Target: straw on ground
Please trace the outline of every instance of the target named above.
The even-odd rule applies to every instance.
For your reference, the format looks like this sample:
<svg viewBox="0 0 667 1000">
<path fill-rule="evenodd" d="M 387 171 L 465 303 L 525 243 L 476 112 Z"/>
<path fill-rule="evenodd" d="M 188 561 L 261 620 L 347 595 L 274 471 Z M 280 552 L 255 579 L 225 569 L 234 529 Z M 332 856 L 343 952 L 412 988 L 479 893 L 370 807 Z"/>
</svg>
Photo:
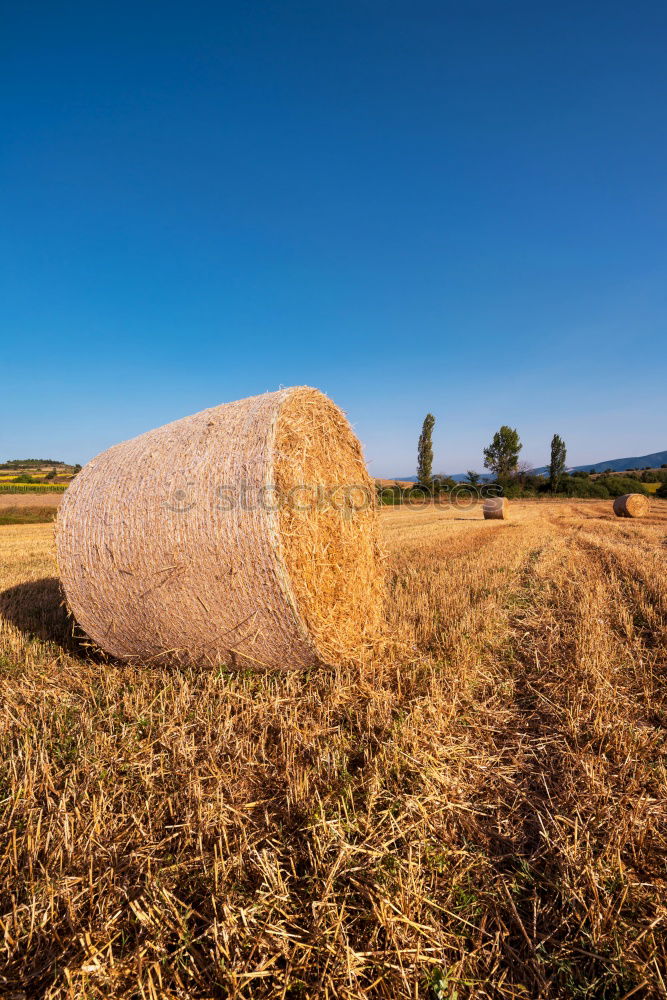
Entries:
<svg viewBox="0 0 667 1000">
<path fill-rule="evenodd" d="M 667 731 L 665 538 L 667 503 L 656 499 L 649 516 L 635 522 L 615 518 L 609 503 L 513 503 L 511 521 L 483 521 L 481 510 L 391 510 L 381 516 L 392 564 L 387 610 L 393 643 L 357 665 L 295 673 L 154 668 L 99 661 L 72 641 L 56 587 L 51 525 L 1 528 L 0 825 L 2 839 L 0 992 L 47 998 L 331 998 L 595 998 L 664 995 L 666 972 Z"/>
</svg>

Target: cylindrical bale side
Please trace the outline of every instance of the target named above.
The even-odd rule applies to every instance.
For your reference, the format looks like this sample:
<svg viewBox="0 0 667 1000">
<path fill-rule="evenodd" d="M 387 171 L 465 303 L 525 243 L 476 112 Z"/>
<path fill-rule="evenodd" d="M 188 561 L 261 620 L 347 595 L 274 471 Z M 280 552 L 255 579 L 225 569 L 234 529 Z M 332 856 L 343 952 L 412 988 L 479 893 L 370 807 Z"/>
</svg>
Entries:
<svg viewBox="0 0 667 1000">
<path fill-rule="evenodd" d="M 358 655 L 371 642 L 379 620 L 382 582 L 374 492 L 358 441 L 341 411 L 319 391 L 301 386 L 217 406 L 169 424 L 111 448 L 88 463 L 67 489 L 56 526 L 58 565 L 68 605 L 84 632 L 114 657 L 160 663 L 173 662 L 209 665 L 234 661 L 248 666 L 287 667 L 327 662 Z"/>
<path fill-rule="evenodd" d="M 507 519 L 509 516 L 509 507 L 507 498 L 503 497 L 493 497 L 485 500 L 483 507 L 483 513 L 484 519 Z"/>
<path fill-rule="evenodd" d="M 646 516 L 649 512 L 650 505 L 648 497 L 642 494 L 630 493 L 616 498 L 613 503 L 613 509 L 616 516 L 634 518 Z"/>
</svg>

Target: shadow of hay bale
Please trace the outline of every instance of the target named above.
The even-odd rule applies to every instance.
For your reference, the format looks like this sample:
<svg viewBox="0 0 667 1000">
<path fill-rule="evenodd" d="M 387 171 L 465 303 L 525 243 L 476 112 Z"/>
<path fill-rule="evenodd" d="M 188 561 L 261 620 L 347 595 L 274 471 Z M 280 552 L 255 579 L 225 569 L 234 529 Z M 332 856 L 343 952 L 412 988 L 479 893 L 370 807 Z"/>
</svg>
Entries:
<svg viewBox="0 0 667 1000">
<path fill-rule="evenodd" d="M 68 654 L 82 658 L 105 659 L 104 655 L 94 648 L 90 648 L 89 640 L 77 633 L 78 629 L 73 618 L 66 608 L 63 592 L 58 577 L 48 577 L 13 586 L 0 593 L 0 616 L 13 625 L 29 638 L 36 638 L 59 645 Z"/>
</svg>

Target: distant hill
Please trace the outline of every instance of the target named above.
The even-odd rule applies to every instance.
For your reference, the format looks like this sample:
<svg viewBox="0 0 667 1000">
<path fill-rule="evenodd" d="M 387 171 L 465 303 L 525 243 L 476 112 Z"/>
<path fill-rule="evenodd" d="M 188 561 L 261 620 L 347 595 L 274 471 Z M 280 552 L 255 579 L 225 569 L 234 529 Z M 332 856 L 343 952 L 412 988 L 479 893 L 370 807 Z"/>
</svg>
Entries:
<svg viewBox="0 0 667 1000">
<path fill-rule="evenodd" d="M 415 483 L 418 481 L 416 476 L 401 476 L 394 479 L 396 480 L 381 480 L 385 482 L 395 481 L 393 482 Z M 467 474 L 463 473 L 453 474 L 445 473 L 448 477 L 457 481 L 467 481 Z M 492 477 L 488 474 L 481 474 L 479 479 L 484 480 L 491 478 Z"/>
<path fill-rule="evenodd" d="M 656 468 L 667 462 L 667 450 L 647 455 L 615 459 L 572 467 L 568 466 L 569 471 L 587 471 L 602 472 L 610 469 L 617 471 L 640 469 L 645 467 Z M 397 476 L 396 480 L 408 482 L 417 482 L 417 476 Z M 464 473 L 451 474 L 451 478 L 457 481 L 464 481 L 468 476 Z M 548 465 L 531 470 L 537 474 L 544 474 L 548 472 Z M 481 475 L 482 479 L 491 478 L 486 475 Z"/>
<path fill-rule="evenodd" d="M 6 470 L 11 469 L 35 468 L 44 466 L 55 467 L 67 467 L 63 461 L 50 459 L 25 459 L 21 460 L 15 459 L 0 463 L 0 469 Z"/>
<path fill-rule="evenodd" d="M 609 470 L 618 471 L 641 469 L 645 467 L 654 468 L 659 468 L 663 463 L 667 463 L 667 450 L 642 456 L 629 457 L 571 467 L 570 471 L 593 471 L 597 473 Z M 538 475 L 548 472 L 548 465 L 534 470 Z"/>
</svg>

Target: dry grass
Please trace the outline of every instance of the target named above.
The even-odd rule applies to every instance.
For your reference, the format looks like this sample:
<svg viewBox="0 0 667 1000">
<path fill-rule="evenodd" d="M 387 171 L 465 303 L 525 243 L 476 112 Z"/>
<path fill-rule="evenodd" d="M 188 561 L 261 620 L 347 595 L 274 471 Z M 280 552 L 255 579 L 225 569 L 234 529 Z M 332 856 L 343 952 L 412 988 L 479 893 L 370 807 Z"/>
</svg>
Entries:
<svg viewBox="0 0 667 1000">
<path fill-rule="evenodd" d="M 0 506 L 0 525 L 19 524 L 49 523 L 54 521 L 58 510 L 54 507 L 42 506 L 15 505 L 17 506 Z"/>
<path fill-rule="evenodd" d="M 54 511 L 58 508 L 62 501 L 63 493 L 28 493 L 22 494 L 0 493 L 0 513 L 9 508 L 13 509 L 22 507 L 35 508 L 44 508 Z"/>
<path fill-rule="evenodd" d="M 0 529 L 1 694 L 2 934 L 0 994 L 52 998 L 418 998 L 628 998 L 666 995 L 667 847 L 666 502 L 653 501 L 651 515 L 639 522 L 615 519 L 609 503 L 512 504 L 512 521 L 482 521 L 480 512 L 390 510 L 382 516 L 392 564 L 387 611 L 393 639 L 368 662 L 354 667 L 289 674 L 144 668 L 101 661 L 72 641 L 53 577 L 51 525 Z"/>
</svg>

